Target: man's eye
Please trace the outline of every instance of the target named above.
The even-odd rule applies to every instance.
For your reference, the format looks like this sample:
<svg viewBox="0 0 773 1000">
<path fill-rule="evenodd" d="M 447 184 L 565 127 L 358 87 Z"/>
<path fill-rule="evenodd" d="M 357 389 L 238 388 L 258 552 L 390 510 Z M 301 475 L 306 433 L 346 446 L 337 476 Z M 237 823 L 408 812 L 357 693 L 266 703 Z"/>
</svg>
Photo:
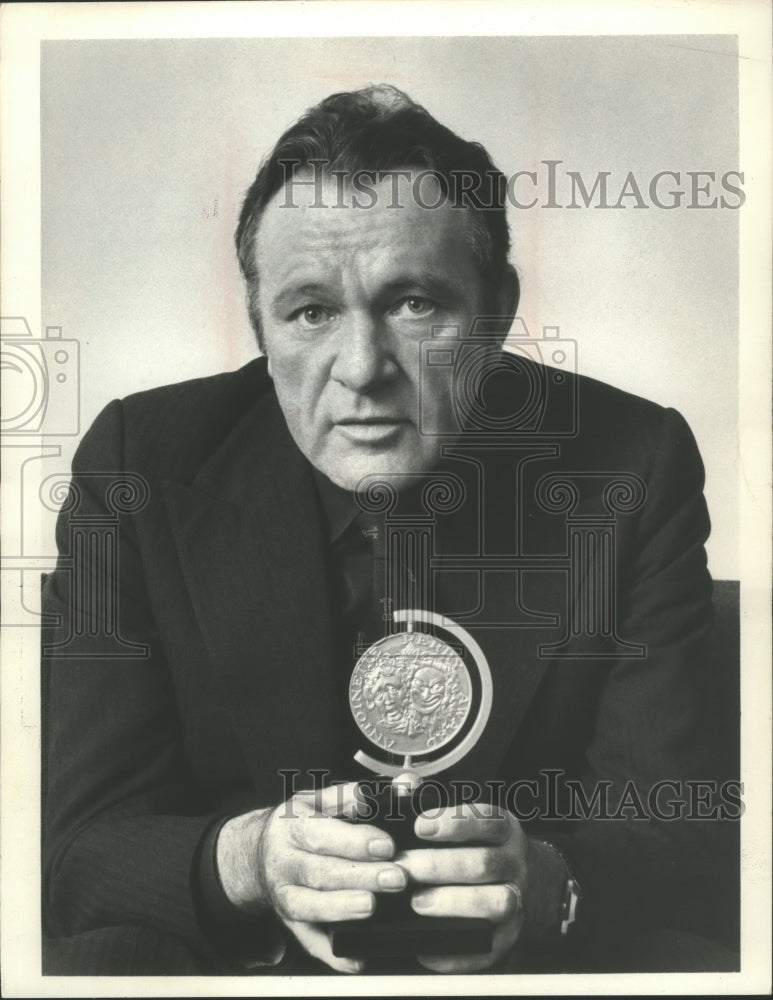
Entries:
<svg viewBox="0 0 773 1000">
<path fill-rule="evenodd" d="M 395 307 L 394 311 L 396 314 L 410 317 L 420 317 L 428 315 L 434 310 L 434 303 L 430 300 L 421 296 L 407 296 Z"/>
<path fill-rule="evenodd" d="M 292 319 L 301 322 L 302 325 L 309 327 L 317 327 L 322 325 L 330 319 L 330 313 L 323 307 L 316 305 L 310 305 L 298 310 L 293 314 Z"/>
</svg>

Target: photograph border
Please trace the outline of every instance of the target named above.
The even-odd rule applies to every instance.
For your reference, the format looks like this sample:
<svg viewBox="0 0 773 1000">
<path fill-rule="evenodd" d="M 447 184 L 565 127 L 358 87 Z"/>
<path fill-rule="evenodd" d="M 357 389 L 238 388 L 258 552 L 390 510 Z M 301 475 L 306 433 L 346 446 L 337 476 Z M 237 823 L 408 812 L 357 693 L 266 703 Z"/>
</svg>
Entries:
<svg viewBox="0 0 773 1000">
<path fill-rule="evenodd" d="M 2 990 L 4 996 L 152 996 L 357 995 L 422 995 L 460 995 L 482 990 L 489 995 L 569 992 L 578 995 L 649 992 L 743 994 L 769 991 L 771 963 L 770 877 L 771 801 L 770 537 L 771 157 L 771 6 L 761 2 L 680 4 L 633 1 L 621 3 L 431 0 L 412 4 L 404 35 L 582 35 L 735 34 L 739 41 L 739 166 L 745 173 L 746 206 L 739 214 L 740 388 L 739 412 L 741 561 L 741 650 L 742 778 L 746 811 L 741 823 L 742 903 L 741 969 L 740 973 L 488 976 L 483 984 L 478 976 L 292 977 L 54 977 L 40 974 L 40 727 L 39 638 L 36 628 L 2 630 L 2 738 L 0 762 L 2 927 Z M 40 43 L 42 39 L 336 36 L 392 35 L 402 0 L 289 2 L 284 3 L 12 4 L 0 9 L 2 33 L 0 167 L 2 174 L 1 315 L 24 316 L 32 330 L 41 330 L 40 227 Z M 2 537 L 15 538 L 22 518 L 19 484 L 3 482 Z M 17 584 L 3 573 L 3 590 Z"/>
</svg>

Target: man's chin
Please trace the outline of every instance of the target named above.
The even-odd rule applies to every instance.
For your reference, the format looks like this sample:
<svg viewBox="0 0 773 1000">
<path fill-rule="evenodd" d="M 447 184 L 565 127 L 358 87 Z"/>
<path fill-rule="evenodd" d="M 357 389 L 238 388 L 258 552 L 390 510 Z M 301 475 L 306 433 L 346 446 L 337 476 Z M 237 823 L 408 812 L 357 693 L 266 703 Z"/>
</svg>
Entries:
<svg viewBox="0 0 773 1000">
<path fill-rule="evenodd" d="M 339 486 L 352 492 L 372 488 L 379 482 L 386 483 L 399 493 L 416 484 L 417 478 L 430 471 L 438 463 L 438 456 L 422 456 L 417 450 L 412 452 L 404 448 L 397 452 L 377 454 L 353 449 L 342 455 L 332 456 L 314 464 L 330 479 Z"/>
</svg>

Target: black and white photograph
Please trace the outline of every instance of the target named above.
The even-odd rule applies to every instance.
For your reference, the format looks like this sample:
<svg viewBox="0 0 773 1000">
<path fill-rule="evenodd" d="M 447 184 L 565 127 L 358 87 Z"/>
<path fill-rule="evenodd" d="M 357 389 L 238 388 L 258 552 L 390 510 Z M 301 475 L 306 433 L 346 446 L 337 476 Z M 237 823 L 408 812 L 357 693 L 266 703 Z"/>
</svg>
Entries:
<svg viewBox="0 0 773 1000">
<path fill-rule="evenodd" d="M 4 8 L 2 322 L 3 994 L 97 996 L 767 992 L 770 987 L 770 222 L 771 104 L 770 9 L 761 4 L 424 3 L 19 4 Z"/>
</svg>

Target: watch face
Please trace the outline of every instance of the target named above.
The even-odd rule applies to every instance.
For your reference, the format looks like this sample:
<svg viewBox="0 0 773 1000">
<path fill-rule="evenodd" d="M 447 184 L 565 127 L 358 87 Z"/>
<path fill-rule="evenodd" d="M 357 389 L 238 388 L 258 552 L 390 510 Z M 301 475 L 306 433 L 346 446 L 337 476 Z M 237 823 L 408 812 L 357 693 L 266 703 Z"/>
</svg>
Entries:
<svg viewBox="0 0 773 1000">
<path fill-rule="evenodd" d="M 578 883 L 574 878 L 568 877 L 565 887 L 561 910 L 561 920 L 560 931 L 562 935 L 566 935 L 571 927 L 577 920 L 577 913 L 578 905 L 582 897 L 582 893 Z"/>
</svg>

